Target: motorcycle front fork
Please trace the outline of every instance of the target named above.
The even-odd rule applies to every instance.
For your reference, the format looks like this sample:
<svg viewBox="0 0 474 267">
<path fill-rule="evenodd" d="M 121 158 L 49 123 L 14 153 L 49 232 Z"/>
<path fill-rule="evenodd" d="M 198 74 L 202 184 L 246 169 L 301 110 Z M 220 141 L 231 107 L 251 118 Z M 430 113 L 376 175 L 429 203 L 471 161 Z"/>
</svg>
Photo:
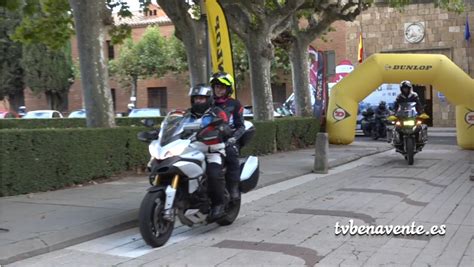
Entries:
<svg viewBox="0 0 474 267">
<path fill-rule="evenodd" d="M 169 221 L 174 221 L 175 215 L 175 209 L 173 206 L 176 194 L 177 189 L 179 184 L 179 175 L 175 175 L 172 180 L 171 184 L 167 186 L 166 190 L 165 191 L 166 196 L 165 203 L 165 208 L 163 218 Z"/>
</svg>

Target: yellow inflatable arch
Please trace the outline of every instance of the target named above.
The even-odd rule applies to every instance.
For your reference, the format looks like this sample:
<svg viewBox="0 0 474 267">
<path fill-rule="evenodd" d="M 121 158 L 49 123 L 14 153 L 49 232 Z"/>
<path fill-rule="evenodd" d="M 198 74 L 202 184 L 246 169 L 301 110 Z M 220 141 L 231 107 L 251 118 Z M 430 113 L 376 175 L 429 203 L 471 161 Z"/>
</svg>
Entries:
<svg viewBox="0 0 474 267">
<path fill-rule="evenodd" d="M 383 83 L 399 83 L 403 80 L 409 80 L 414 84 L 430 84 L 437 90 L 443 93 L 450 102 L 456 105 L 457 144 L 464 149 L 474 149 L 474 80 L 444 55 L 424 54 L 374 54 L 361 64 L 352 72 L 331 89 L 327 117 L 327 128 L 330 144 L 349 144 L 354 141 L 358 104 L 362 100 Z"/>
</svg>

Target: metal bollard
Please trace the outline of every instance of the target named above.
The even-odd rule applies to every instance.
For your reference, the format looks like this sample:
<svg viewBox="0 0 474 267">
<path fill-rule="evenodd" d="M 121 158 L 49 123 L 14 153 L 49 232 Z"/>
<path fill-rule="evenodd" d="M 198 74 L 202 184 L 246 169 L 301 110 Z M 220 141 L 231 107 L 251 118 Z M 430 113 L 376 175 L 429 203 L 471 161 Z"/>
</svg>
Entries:
<svg viewBox="0 0 474 267">
<path fill-rule="evenodd" d="M 314 173 L 327 174 L 328 172 L 328 152 L 329 148 L 328 141 L 328 134 L 326 133 L 318 133 L 316 138 L 315 147 L 315 156 L 313 170 Z"/>
</svg>

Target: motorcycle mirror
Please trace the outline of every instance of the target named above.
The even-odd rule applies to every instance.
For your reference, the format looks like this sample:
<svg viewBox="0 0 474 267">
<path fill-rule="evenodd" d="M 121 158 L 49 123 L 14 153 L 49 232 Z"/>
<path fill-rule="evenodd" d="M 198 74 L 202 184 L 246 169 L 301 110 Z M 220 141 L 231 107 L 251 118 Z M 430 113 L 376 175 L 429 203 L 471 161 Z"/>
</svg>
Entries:
<svg viewBox="0 0 474 267">
<path fill-rule="evenodd" d="M 392 121 L 396 121 L 397 119 L 397 117 L 392 115 L 388 117 L 387 120 Z"/>
<path fill-rule="evenodd" d="M 156 124 L 155 123 L 154 119 L 148 119 L 150 118 L 141 120 L 141 123 L 146 126 L 148 127 L 152 127 Z"/>
<path fill-rule="evenodd" d="M 422 114 L 418 117 L 421 119 L 428 119 L 431 117 L 425 113 Z"/>
<path fill-rule="evenodd" d="M 158 132 L 156 131 L 151 131 L 147 132 L 139 132 L 137 135 L 137 139 L 141 141 L 149 143 L 150 141 L 158 138 Z"/>
</svg>

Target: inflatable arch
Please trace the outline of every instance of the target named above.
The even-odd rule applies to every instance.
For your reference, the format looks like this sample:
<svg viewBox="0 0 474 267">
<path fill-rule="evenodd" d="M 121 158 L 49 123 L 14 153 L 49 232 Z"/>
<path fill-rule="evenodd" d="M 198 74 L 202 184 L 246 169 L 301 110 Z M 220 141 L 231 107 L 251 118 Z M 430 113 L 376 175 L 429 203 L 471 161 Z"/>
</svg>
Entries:
<svg viewBox="0 0 474 267">
<path fill-rule="evenodd" d="M 352 72 L 331 89 L 327 117 L 327 128 L 330 144 L 351 144 L 354 140 L 358 103 L 383 83 L 399 83 L 403 80 L 409 80 L 414 84 L 432 85 L 437 90 L 442 92 L 451 103 L 456 105 L 457 144 L 464 149 L 474 149 L 474 80 L 444 55 L 432 54 L 374 54 L 361 64 Z"/>
</svg>

